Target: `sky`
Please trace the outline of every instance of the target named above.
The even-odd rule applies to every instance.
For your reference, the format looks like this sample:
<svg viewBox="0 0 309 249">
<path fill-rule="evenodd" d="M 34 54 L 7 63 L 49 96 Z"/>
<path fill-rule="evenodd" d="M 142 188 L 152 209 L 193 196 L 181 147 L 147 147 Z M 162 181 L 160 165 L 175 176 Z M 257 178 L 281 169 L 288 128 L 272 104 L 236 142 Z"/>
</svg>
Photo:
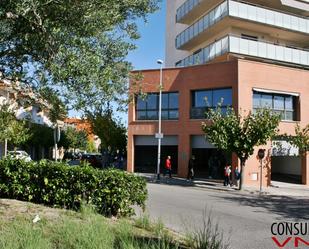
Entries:
<svg viewBox="0 0 309 249">
<path fill-rule="evenodd" d="M 157 64 L 157 60 L 160 59 L 164 61 L 165 57 L 165 22 L 166 4 L 166 0 L 163 0 L 160 5 L 160 9 L 156 12 L 148 16 L 146 24 L 142 19 L 137 22 L 140 35 L 141 35 L 140 39 L 135 42 L 137 48 L 129 53 L 127 60 L 133 64 L 134 70 L 147 69 L 152 69 L 159 68 L 159 65 Z M 117 117 L 118 116 L 127 127 L 127 120 L 128 118 L 127 113 L 118 113 Z"/>
<path fill-rule="evenodd" d="M 138 21 L 138 26 L 141 37 L 136 43 L 137 49 L 129 53 L 127 60 L 131 62 L 135 69 L 146 69 L 159 68 L 156 62 L 159 58 L 160 59 L 164 60 L 165 52 L 165 6 L 166 8 L 165 0 L 163 0 L 158 11 L 153 14 L 149 15 L 147 24 L 142 20 Z"/>
</svg>

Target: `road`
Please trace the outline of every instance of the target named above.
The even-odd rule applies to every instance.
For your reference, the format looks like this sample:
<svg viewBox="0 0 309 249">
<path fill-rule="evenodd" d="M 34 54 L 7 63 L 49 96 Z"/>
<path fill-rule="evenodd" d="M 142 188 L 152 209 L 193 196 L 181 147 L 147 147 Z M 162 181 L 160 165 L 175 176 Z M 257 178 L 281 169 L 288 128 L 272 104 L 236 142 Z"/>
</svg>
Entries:
<svg viewBox="0 0 309 249">
<path fill-rule="evenodd" d="M 202 227 L 203 221 L 203 214 L 206 209 L 211 211 L 213 219 L 218 222 L 220 227 L 224 232 L 225 238 L 229 238 L 231 248 L 236 249 L 264 249 L 277 248 L 272 240 L 271 228 L 272 222 L 288 222 L 297 221 L 309 222 L 309 197 L 261 196 L 248 194 L 232 193 L 224 191 L 212 190 L 181 186 L 174 186 L 159 184 L 148 184 L 149 198 L 147 202 L 147 212 L 153 220 L 161 219 L 166 226 L 178 232 L 184 232 L 189 229 Z"/>
</svg>

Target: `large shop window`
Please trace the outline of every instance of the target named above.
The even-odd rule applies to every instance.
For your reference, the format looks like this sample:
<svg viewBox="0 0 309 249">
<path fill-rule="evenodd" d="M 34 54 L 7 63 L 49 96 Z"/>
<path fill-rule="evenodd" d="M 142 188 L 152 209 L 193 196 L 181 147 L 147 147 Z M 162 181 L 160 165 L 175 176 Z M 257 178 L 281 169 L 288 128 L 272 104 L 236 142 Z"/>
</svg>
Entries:
<svg viewBox="0 0 309 249">
<path fill-rule="evenodd" d="M 296 121 L 297 120 L 296 109 L 296 105 L 297 97 L 295 96 L 290 95 L 286 94 L 268 93 L 253 91 L 253 110 L 254 114 L 258 109 L 268 108 L 270 109 L 275 113 L 280 114 L 282 120 L 292 121 Z"/>
<path fill-rule="evenodd" d="M 137 98 L 136 113 L 136 119 L 139 120 L 158 120 L 159 108 L 159 94 L 157 93 L 149 93 L 146 98 L 139 97 Z M 168 93 L 162 93 L 162 107 L 161 116 L 163 120 L 178 120 L 179 113 L 178 110 L 179 106 L 178 99 L 178 93 L 176 92 L 172 92 Z"/>
<path fill-rule="evenodd" d="M 228 107 L 232 106 L 232 88 L 223 88 L 225 89 L 220 89 L 202 90 L 192 91 L 192 100 L 191 115 L 191 119 L 204 119 L 205 117 L 205 112 L 210 108 L 216 108 L 220 103 L 221 107 L 221 112 L 226 113 Z"/>
</svg>

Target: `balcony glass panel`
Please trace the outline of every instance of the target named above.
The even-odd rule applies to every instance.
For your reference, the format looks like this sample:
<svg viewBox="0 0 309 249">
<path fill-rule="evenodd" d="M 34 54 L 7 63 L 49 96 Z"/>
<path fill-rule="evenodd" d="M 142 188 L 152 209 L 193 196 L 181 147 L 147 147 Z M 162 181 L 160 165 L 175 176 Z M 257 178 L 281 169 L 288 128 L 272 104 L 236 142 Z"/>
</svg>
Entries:
<svg viewBox="0 0 309 249">
<path fill-rule="evenodd" d="M 185 58 L 183 62 L 178 62 L 177 65 L 187 66 L 189 65 L 206 63 L 211 60 L 218 56 L 222 55 L 227 52 L 246 55 L 250 56 L 259 57 L 265 59 L 275 60 L 289 63 L 293 63 L 306 66 L 307 68 L 309 65 L 309 51 L 303 49 L 293 48 L 282 46 L 276 44 L 272 44 L 262 41 L 258 41 L 250 40 L 235 36 L 229 35 L 215 42 L 204 48 L 195 56 L 200 59 L 193 59 L 193 55 Z"/>
<path fill-rule="evenodd" d="M 302 32 L 309 33 L 309 20 L 305 18 L 283 13 L 278 11 L 272 10 L 257 6 L 249 5 L 248 4 L 234 1 L 229 1 L 229 11 L 228 15 L 259 22 L 284 28 Z"/>
<path fill-rule="evenodd" d="M 272 10 L 257 6 L 250 5 L 245 3 L 233 1 L 225 1 L 205 15 L 198 20 L 189 27 L 184 31 L 179 34 L 176 38 L 176 44 L 177 48 L 179 48 L 220 20 L 226 16 L 235 16 L 235 17 L 271 25 L 281 28 L 289 29 L 295 31 L 303 32 L 309 34 L 309 20 L 305 18 L 300 17 L 283 13 L 278 11 Z M 184 33 L 188 33 L 188 35 L 184 35 Z"/>
<path fill-rule="evenodd" d="M 176 18 L 177 22 L 179 21 L 185 16 L 194 8 L 202 1 L 200 0 L 188 0 L 184 3 L 177 9 L 176 14 Z"/>
<path fill-rule="evenodd" d="M 179 48 L 186 43 L 204 31 L 212 25 L 220 20 L 225 16 L 227 15 L 228 11 L 227 2 L 225 1 L 205 15 L 198 20 L 178 35 L 177 34 L 176 40 L 176 44 L 177 48 Z M 187 36 L 182 34 L 189 33 L 189 35 Z"/>
</svg>

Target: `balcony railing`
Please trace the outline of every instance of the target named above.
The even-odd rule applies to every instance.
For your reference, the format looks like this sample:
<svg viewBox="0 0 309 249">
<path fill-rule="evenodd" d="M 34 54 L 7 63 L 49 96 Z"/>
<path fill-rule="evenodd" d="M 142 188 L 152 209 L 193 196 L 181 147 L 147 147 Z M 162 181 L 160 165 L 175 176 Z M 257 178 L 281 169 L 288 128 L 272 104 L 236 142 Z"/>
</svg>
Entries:
<svg viewBox="0 0 309 249">
<path fill-rule="evenodd" d="M 178 22 L 194 8 L 203 0 L 187 0 L 177 9 L 176 14 L 176 21 Z"/>
<path fill-rule="evenodd" d="M 178 35 L 175 42 L 176 48 L 180 48 L 194 38 L 211 27 L 222 19 L 227 16 L 243 19 L 277 27 L 293 31 L 301 32 L 309 35 L 309 19 L 304 18 L 280 12 L 257 6 L 255 6 L 235 1 L 229 0 L 222 3 L 202 17 L 197 21 L 185 30 Z"/>
<path fill-rule="evenodd" d="M 227 53 L 233 53 L 251 57 L 259 58 L 292 64 L 297 64 L 305 67 L 309 67 L 309 51 L 303 49 L 297 48 L 287 47 L 269 43 L 264 41 L 259 41 L 251 40 L 239 37 L 233 35 L 229 35 L 217 41 L 202 49 L 196 53 L 176 63 L 177 67 L 194 65 L 207 63 L 217 57 Z"/>
</svg>

